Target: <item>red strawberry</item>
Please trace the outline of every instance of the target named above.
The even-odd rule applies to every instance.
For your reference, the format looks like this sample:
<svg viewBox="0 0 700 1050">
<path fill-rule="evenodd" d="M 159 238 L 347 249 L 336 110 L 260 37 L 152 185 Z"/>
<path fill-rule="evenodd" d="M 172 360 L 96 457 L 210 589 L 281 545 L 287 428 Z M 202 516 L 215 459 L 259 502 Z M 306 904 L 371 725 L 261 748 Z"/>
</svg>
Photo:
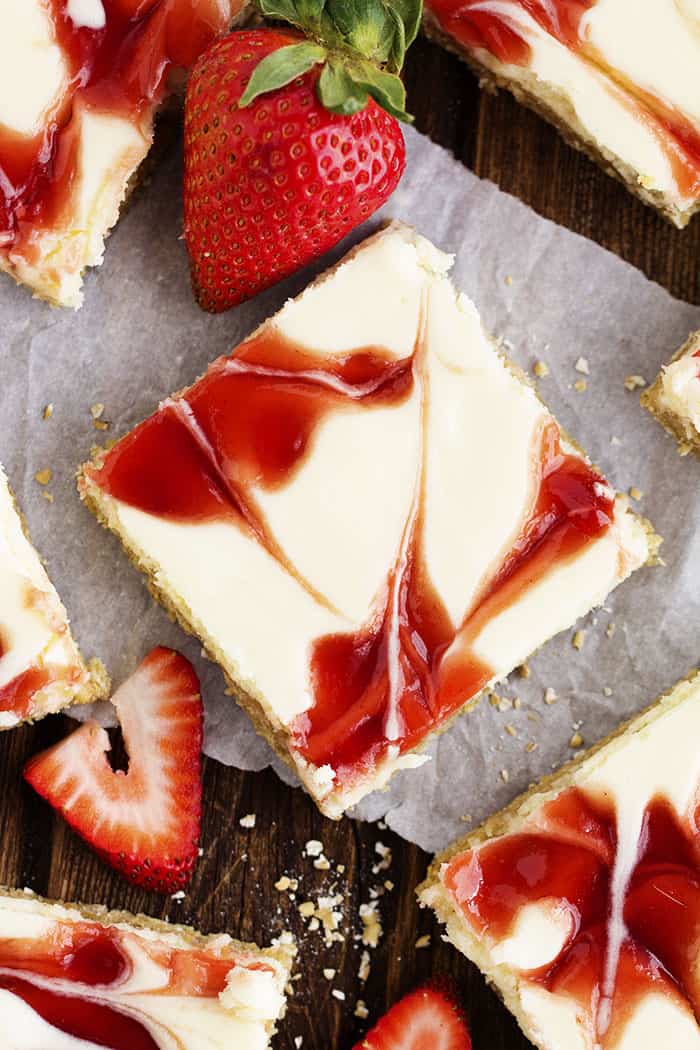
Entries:
<svg viewBox="0 0 700 1050">
<path fill-rule="evenodd" d="M 318 20 L 308 21 L 316 0 L 257 0 L 263 14 L 290 22 L 314 37 L 309 41 L 297 32 L 267 28 L 236 32 L 215 44 L 196 63 L 189 82 L 185 107 L 184 227 L 195 295 L 202 308 L 215 312 L 230 308 L 278 281 L 319 256 L 380 208 L 396 187 L 405 167 L 405 143 L 396 117 L 409 120 L 404 111 L 405 94 L 397 73 L 420 21 L 420 0 L 407 0 L 393 8 L 379 0 L 330 0 L 318 6 Z"/>
<path fill-rule="evenodd" d="M 460 1009 L 450 993 L 440 986 L 428 984 L 408 994 L 391 1008 L 353 1050 L 471 1050 L 472 1044 L 466 1023 Z"/>
<path fill-rule="evenodd" d="M 113 770 L 106 755 L 111 748 L 107 732 L 94 722 L 85 724 L 61 742 L 30 760 L 23 776 L 98 853 L 109 864 L 132 883 L 163 893 L 172 893 L 188 883 L 197 855 L 201 810 L 201 756 L 203 713 L 197 676 L 187 659 L 172 650 L 156 647 L 111 699 L 119 717 L 129 760 L 128 772 Z"/>
</svg>

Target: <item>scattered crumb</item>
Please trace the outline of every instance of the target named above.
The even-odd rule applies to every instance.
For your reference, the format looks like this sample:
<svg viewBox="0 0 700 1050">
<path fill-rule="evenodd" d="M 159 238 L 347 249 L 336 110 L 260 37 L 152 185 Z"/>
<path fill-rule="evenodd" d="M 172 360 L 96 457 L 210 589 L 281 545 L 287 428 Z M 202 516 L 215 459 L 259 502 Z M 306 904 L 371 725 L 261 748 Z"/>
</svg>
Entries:
<svg viewBox="0 0 700 1050">
<path fill-rule="evenodd" d="M 472 814 L 468 813 L 463 815 L 460 818 L 461 821 L 467 823 L 472 823 L 473 819 L 473 818 Z"/>
<path fill-rule="evenodd" d="M 366 982 L 370 974 L 371 969 L 371 965 L 369 952 L 365 949 L 362 953 L 358 970 L 358 978 L 362 983 Z"/>
<path fill-rule="evenodd" d="M 501 779 L 502 779 L 504 783 L 508 783 L 509 781 L 509 773 L 507 769 L 503 768 L 500 772 Z"/>
<path fill-rule="evenodd" d="M 239 825 L 243 828 L 248 829 L 253 829 L 256 825 L 256 814 L 247 814 L 239 820 Z"/>
<path fill-rule="evenodd" d="M 360 1019 L 365 1020 L 369 1016 L 369 1012 L 367 1007 L 365 1003 L 362 999 L 358 999 L 356 1003 L 354 1012 L 354 1016 Z"/>
<path fill-rule="evenodd" d="M 579 732 L 575 732 L 571 737 L 569 741 L 569 747 L 576 749 L 583 747 L 584 741 L 582 736 Z"/>
<path fill-rule="evenodd" d="M 582 629 L 575 632 L 575 633 L 572 639 L 572 644 L 574 648 L 580 651 L 583 647 L 585 639 L 585 633 Z"/>
<path fill-rule="evenodd" d="M 551 687 L 547 687 L 544 692 L 544 703 L 548 705 L 552 705 L 556 702 L 558 698 L 555 690 Z"/>
<path fill-rule="evenodd" d="M 395 889 L 395 884 L 390 880 L 385 880 L 384 884 L 384 888 L 389 892 L 393 891 L 394 887 Z"/>
<path fill-rule="evenodd" d="M 549 366 L 544 361 L 540 360 L 535 363 L 533 370 L 535 375 L 539 378 L 543 378 L 549 376 L 550 372 Z"/>
<path fill-rule="evenodd" d="M 359 910 L 359 915 L 363 925 L 361 937 L 362 944 L 368 947 L 376 948 L 378 944 L 383 932 L 380 916 L 376 902 L 361 904 Z"/>
<path fill-rule="evenodd" d="M 526 752 L 530 753 L 534 752 L 537 748 L 537 743 L 532 741 L 531 741 L 526 744 L 525 748 Z"/>
<path fill-rule="evenodd" d="M 308 900 L 299 905 L 298 910 L 301 916 L 305 918 L 309 918 L 315 915 L 316 908 L 312 901 Z"/>
<path fill-rule="evenodd" d="M 52 416 L 54 411 L 54 407 L 53 403 L 49 403 L 44 406 L 42 412 L 42 416 L 43 420 L 49 420 Z"/>
<path fill-rule="evenodd" d="M 607 686 L 603 688 L 603 692 L 604 696 L 608 697 L 612 696 L 613 692 L 611 688 Z"/>
<path fill-rule="evenodd" d="M 616 629 L 616 624 L 613 622 L 611 622 L 607 625 L 605 633 L 607 638 L 610 639 L 614 636 Z"/>
<path fill-rule="evenodd" d="M 104 431 L 108 429 L 110 424 L 106 421 L 98 419 L 93 419 L 93 425 L 95 429 L 100 431 Z"/>
<path fill-rule="evenodd" d="M 41 491 L 41 495 L 48 503 L 52 504 L 54 501 L 54 495 L 46 490 Z"/>
<path fill-rule="evenodd" d="M 318 840 L 308 840 L 305 846 L 305 854 L 309 857 L 319 857 L 323 852 L 323 844 Z"/>
<path fill-rule="evenodd" d="M 630 497 L 636 501 L 638 501 L 642 499 L 645 493 L 636 486 L 632 486 L 629 490 Z"/>
<path fill-rule="evenodd" d="M 526 679 L 530 677 L 531 673 L 528 663 L 525 662 L 517 667 L 516 672 L 519 677 Z"/>
<path fill-rule="evenodd" d="M 431 938 L 429 933 L 418 938 L 415 943 L 415 949 L 421 949 L 426 948 L 430 946 Z"/>
<path fill-rule="evenodd" d="M 612 446 L 613 446 L 617 447 L 622 445 L 622 442 L 620 438 L 614 435 L 613 435 L 610 442 Z"/>
<path fill-rule="evenodd" d="M 179 890 L 171 895 L 171 900 L 176 901 L 180 901 L 184 900 L 186 895 L 183 890 Z"/>
<path fill-rule="evenodd" d="M 505 278 L 505 284 L 510 287 L 513 283 L 513 277 L 510 275 L 506 275 Z"/>
<path fill-rule="evenodd" d="M 587 382 L 585 378 L 580 378 L 574 382 L 573 387 L 578 392 L 585 392 L 587 389 Z"/>
<path fill-rule="evenodd" d="M 93 420 L 99 420 L 103 415 L 105 406 L 101 403 L 96 403 L 91 406 L 90 410 Z"/>
<path fill-rule="evenodd" d="M 330 981 L 334 979 L 336 974 L 336 970 L 332 968 L 323 968 L 323 975 L 326 980 Z"/>
<path fill-rule="evenodd" d="M 516 696 L 517 697 L 513 698 L 512 705 L 515 710 L 519 710 L 521 708 L 522 704 L 522 703 L 520 698 Z"/>
<path fill-rule="evenodd" d="M 35 479 L 40 485 L 45 486 L 49 484 L 53 477 L 52 469 L 46 468 L 35 473 Z"/>
<path fill-rule="evenodd" d="M 590 375 L 589 363 L 585 357 L 580 356 L 575 364 L 575 370 L 580 373 L 587 376 Z"/>
<path fill-rule="evenodd" d="M 345 993 L 343 991 L 334 988 L 331 993 L 337 1000 L 341 1001 L 345 1001 L 346 997 Z"/>
<path fill-rule="evenodd" d="M 288 891 L 291 887 L 291 880 L 288 876 L 284 875 L 274 884 L 276 889 L 281 892 Z"/>
<path fill-rule="evenodd" d="M 294 1037 L 294 1043 L 296 1050 L 300 1050 L 303 1044 L 303 1036 L 299 1035 L 299 1036 Z"/>
<path fill-rule="evenodd" d="M 331 865 L 329 861 L 323 853 L 313 861 L 313 867 L 317 870 L 325 871 L 330 870 Z"/>
<path fill-rule="evenodd" d="M 627 376 L 624 381 L 625 388 L 629 391 L 633 391 L 638 388 L 642 388 L 646 386 L 646 380 L 641 375 L 635 374 Z"/>
<path fill-rule="evenodd" d="M 390 848 L 386 846 L 379 840 L 375 845 L 375 852 L 380 856 L 381 860 L 372 866 L 372 873 L 376 875 L 390 867 L 392 862 L 392 852 Z"/>
<path fill-rule="evenodd" d="M 515 728 L 512 724 L 506 724 L 505 730 L 508 735 L 512 737 L 517 737 L 517 732 Z"/>
</svg>

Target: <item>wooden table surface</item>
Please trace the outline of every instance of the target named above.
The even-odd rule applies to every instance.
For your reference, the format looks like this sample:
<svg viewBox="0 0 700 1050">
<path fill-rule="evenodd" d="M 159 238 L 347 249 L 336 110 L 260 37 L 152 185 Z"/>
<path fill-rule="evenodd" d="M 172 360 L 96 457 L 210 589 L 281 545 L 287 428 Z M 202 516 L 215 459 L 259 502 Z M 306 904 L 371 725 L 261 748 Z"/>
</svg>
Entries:
<svg viewBox="0 0 700 1050">
<path fill-rule="evenodd" d="M 185 900 L 178 902 L 139 892 L 110 873 L 22 782 L 19 774 L 27 757 L 61 738 L 70 723 L 58 716 L 0 737 L 0 883 L 59 898 L 103 904 L 195 925 L 207 932 L 220 930 L 264 944 L 283 929 L 291 929 L 302 944 L 289 1011 L 274 1044 L 278 1050 L 296 1050 L 295 1037 L 303 1036 L 303 1050 L 350 1050 L 368 1026 L 353 1015 L 358 997 L 366 1002 L 372 1020 L 418 982 L 439 974 L 455 978 L 471 1021 L 475 1050 L 522 1050 L 530 1045 L 472 966 L 441 940 L 438 925 L 414 904 L 414 889 L 425 873 L 429 856 L 384 829 L 346 819 L 336 824 L 323 819 L 303 792 L 284 786 L 271 771 L 249 775 L 206 760 L 204 775 L 203 855 Z M 473 75 L 456 59 L 421 39 L 413 48 L 406 67 L 409 102 L 418 128 L 449 149 L 478 175 L 489 178 L 549 218 L 598 241 L 644 271 L 678 297 L 700 304 L 700 218 L 685 232 L 676 231 L 562 141 L 551 127 L 519 106 L 508 94 L 482 94 Z M 324 894 L 342 894 L 342 940 L 327 948 L 319 934 L 307 931 L 296 910 L 300 901 Z M 364 984 L 357 979 L 361 954 L 359 905 L 370 900 L 370 891 L 388 880 L 394 886 L 379 898 L 384 934 L 371 956 L 371 973 Z M 305 842 L 320 839 L 332 870 L 320 872 L 303 853 Z M 295 902 L 273 886 L 284 873 L 300 880 Z M 378 841 L 391 848 L 392 865 L 376 874 L 371 870 L 380 859 L 374 848 Z M 241 815 L 256 813 L 254 830 L 239 827 Z M 416 949 L 416 939 L 430 934 L 430 946 Z M 323 976 L 324 968 L 337 971 L 332 981 Z M 332 988 L 344 993 L 344 1001 L 332 996 Z"/>
</svg>

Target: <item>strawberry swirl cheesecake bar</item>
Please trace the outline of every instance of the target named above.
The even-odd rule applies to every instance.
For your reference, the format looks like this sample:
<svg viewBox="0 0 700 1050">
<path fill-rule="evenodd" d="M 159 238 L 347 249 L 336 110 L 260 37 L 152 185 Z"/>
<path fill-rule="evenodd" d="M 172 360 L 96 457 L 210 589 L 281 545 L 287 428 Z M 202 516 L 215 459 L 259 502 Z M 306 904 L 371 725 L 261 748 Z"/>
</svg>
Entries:
<svg viewBox="0 0 700 1050">
<path fill-rule="evenodd" d="M 66 612 L 35 550 L 28 539 L 5 474 L 0 465 L 0 730 L 11 728 L 23 721 L 36 719 L 61 709 L 74 702 L 87 702 L 104 695 L 108 687 L 107 675 L 96 660 L 87 668 L 70 633 Z"/>
<path fill-rule="evenodd" d="M 510 89 L 517 98 L 552 121 L 573 144 L 587 152 L 609 172 L 623 180 L 641 199 L 657 208 L 679 227 L 685 226 L 700 206 L 700 13 L 696 0 L 425 0 L 426 31 L 466 59 L 486 82 Z"/>
<path fill-rule="evenodd" d="M 13 1050 L 85 1050 L 106 1046 L 112 1050 L 260 1050 L 266 1049 L 285 1006 L 285 989 L 293 956 L 291 945 L 264 950 L 232 940 L 228 935 L 205 936 L 191 929 L 128 914 L 50 902 L 31 895 L 6 891 L 0 893 L 0 1027 Z"/>
<path fill-rule="evenodd" d="M 418 897 L 446 924 L 448 939 L 480 968 L 514 1014 L 528 1038 L 541 1050 L 634 1050 L 649 1046 L 689 1050 L 700 1049 L 700 818 L 700 674 L 695 674 L 600 746 L 548 778 L 436 860 Z"/>
<path fill-rule="evenodd" d="M 700 456 L 700 332 L 693 333 L 669 363 L 661 371 L 654 383 L 641 395 L 641 402 L 679 442 L 679 450 L 682 455 L 692 451 Z"/>
<path fill-rule="evenodd" d="M 170 90 L 174 72 L 188 67 L 217 35 L 225 31 L 243 4 L 239 0 L 0 0 L 4 28 L 0 40 L 0 268 L 52 303 L 76 308 L 82 303 L 82 271 L 102 262 L 105 238 L 116 221 L 135 174 L 152 145 L 154 116 Z"/>
<path fill-rule="evenodd" d="M 262 733 L 292 766 L 326 815 L 337 817 L 371 790 L 383 786 L 395 770 L 424 762 L 415 750 L 490 684 L 506 675 L 552 635 L 570 626 L 648 559 L 657 540 L 565 436 L 533 390 L 508 366 L 484 331 L 475 307 L 448 279 L 451 259 L 404 225 L 394 224 L 369 239 L 185 391 L 164 401 L 153 415 L 83 471 L 79 490 L 93 512 L 117 534 L 157 595 L 223 668 L 235 694 Z"/>
</svg>

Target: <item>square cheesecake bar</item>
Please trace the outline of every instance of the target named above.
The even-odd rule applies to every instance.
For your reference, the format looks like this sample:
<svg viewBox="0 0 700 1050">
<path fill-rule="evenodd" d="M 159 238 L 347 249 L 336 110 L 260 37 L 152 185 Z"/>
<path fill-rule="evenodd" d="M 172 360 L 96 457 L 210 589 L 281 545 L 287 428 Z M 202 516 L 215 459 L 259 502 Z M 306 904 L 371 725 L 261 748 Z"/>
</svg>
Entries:
<svg viewBox="0 0 700 1050">
<path fill-rule="evenodd" d="M 104 669 L 97 661 L 92 662 L 88 670 L 71 635 L 66 612 L 35 550 L 29 540 L 4 472 L 0 465 L 0 730 L 11 728 L 23 721 L 37 719 L 75 702 L 87 702 L 105 695 L 109 685 Z"/>
<path fill-rule="evenodd" d="M 89 1047 L 104 1046 L 122 1050 L 265 1050 L 285 1007 L 285 989 L 293 956 L 291 945 L 265 950 L 232 940 L 228 935 L 203 935 L 190 928 L 99 908 L 51 902 L 19 892 L 0 891 L 0 1030 L 12 1033 L 12 1050 L 85 1050 Z"/>
<path fill-rule="evenodd" d="M 365 241 L 188 389 L 162 402 L 157 412 L 83 470 L 79 489 L 87 504 L 120 539 L 156 594 L 223 668 L 235 695 L 276 750 L 291 764 L 324 813 L 335 818 L 397 770 L 423 762 L 415 750 L 490 684 L 506 675 L 551 636 L 573 624 L 649 558 L 656 539 L 565 436 L 530 386 L 501 358 L 470 300 L 457 292 L 447 276 L 452 260 L 406 226 L 394 224 Z"/>
<path fill-rule="evenodd" d="M 102 262 L 105 238 L 114 224 L 134 177 L 152 144 L 154 115 L 169 92 L 175 72 L 191 65 L 203 49 L 227 28 L 243 4 L 241 0 L 0 0 L 3 28 L 0 38 L 0 268 L 55 305 L 80 306 L 83 270 Z"/>
<path fill-rule="evenodd" d="M 641 395 L 641 402 L 678 441 L 681 455 L 691 451 L 700 456 L 700 332 L 693 333 L 667 365 L 663 368 L 653 384 Z"/>
<path fill-rule="evenodd" d="M 634 1050 L 652 1046 L 685 1050 L 700 1049 L 700 748 L 700 673 L 696 672 L 606 741 L 547 778 L 434 861 L 427 882 L 418 890 L 420 902 L 434 909 L 451 942 L 479 967 L 520 1023 L 525 1035 L 541 1050 Z"/>
<path fill-rule="evenodd" d="M 639 198 L 658 209 L 677 226 L 684 227 L 700 207 L 700 25 L 696 0 L 450 0 L 425 0 L 425 31 L 466 60 L 486 84 L 509 89 L 518 99 L 554 123 L 566 139 L 596 160 L 605 170 L 622 180 Z"/>
</svg>

